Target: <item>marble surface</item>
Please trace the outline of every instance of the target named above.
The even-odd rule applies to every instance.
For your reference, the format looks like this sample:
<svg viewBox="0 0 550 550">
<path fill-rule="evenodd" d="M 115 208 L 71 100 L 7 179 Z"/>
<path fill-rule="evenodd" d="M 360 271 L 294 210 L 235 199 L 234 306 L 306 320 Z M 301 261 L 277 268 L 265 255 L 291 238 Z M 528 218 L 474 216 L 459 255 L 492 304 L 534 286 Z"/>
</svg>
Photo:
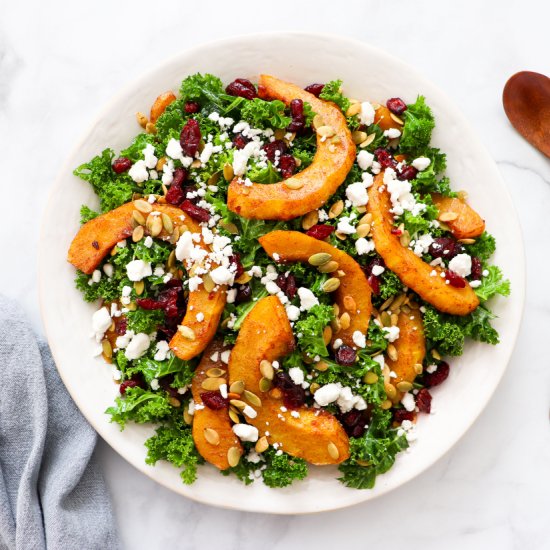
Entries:
<svg viewBox="0 0 550 550">
<path fill-rule="evenodd" d="M 503 83 L 515 71 L 527 69 L 550 74 L 546 36 L 550 5 L 536 0 L 523 1 L 469 0 L 453 3 L 434 0 L 363 0 L 326 4 L 283 0 L 267 4 L 249 1 L 222 4 L 208 3 L 124 1 L 112 2 L 0 2 L 0 151 L 4 164 L 13 168 L 2 172 L 0 187 L 3 204 L 0 243 L 4 261 L 0 270 L 0 289 L 21 302 L 39 333 L 42 329 L 37 305 L 36 270 L 37 225 L 52 181 L 68 151 L 102 105 L 126 83 L 173 54 L 189 46 L 220 37 L 265 30 L 300 30 L 330 32 L 368 41 L 414 65 L 455 99 L 472 123 L 499 166 L 514 199 L 523 226 L 527 259 L 527 299 L 523 325 L 513 358 L 499 388 L 483 414 L 458 445 L 426 473 L 391 494 L 353 508 L 327 514 L 299 517 L 279 517 L 226 511 L 196 504 L 176 495 L 141 475 L 101 441 L 96 451 L 114 499 L 116 516 L 124 548 L 256 548 L 259 543 L 273 549 L 350 547 L 365 548 L 381 544 L 417 549 L 539 549 L 550 548 L 548 513 L 550 505 L 549 437 L 550 361 L 540 351 L 550 322 L 550 298 L 546 289 L 549 269 L 545 224 L 550 206 L 550 162 L 518 137 L 505 118 L 500 100 Z"/>
</svg>

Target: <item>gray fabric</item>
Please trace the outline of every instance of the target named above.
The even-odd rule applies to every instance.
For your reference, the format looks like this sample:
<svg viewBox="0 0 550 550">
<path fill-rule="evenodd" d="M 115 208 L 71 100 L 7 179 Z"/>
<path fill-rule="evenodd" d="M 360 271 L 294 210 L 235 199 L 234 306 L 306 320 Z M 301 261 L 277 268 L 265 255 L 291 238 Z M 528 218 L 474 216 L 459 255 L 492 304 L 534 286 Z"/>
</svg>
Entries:
<svg viewBox="0 0 550 550">
<path fill-rule="evenodd" d="M 16 303 L 0 297 L 0 550 L 59 550 L 119 549 L 110 499 L 101 474 L 93 458 L 97 435 L 78 410 L 60 379 L 46 344 L 39 343 Z"/>
</svg>

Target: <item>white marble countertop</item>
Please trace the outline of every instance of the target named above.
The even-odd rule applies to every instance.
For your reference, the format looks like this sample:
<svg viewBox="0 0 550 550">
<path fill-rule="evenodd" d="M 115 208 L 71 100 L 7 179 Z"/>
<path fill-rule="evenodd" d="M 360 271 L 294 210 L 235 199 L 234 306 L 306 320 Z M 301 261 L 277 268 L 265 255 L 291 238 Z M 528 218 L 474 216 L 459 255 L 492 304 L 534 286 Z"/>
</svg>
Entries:
<svg viewBox="0 0 550 550">
<path fill-rule="evenodd" d="M 234 34 L 270 30 L 301 30 L 330 32 L 368 41 L 414 65 L 449 94 L 461 107 L 497 162 L 513 196 L 523 227 L 528 265 L 526 314 L 516 350 L 500 387 L 479 420 L 456 447 L 427 472 L 405 486 L 377 500 L 339 512 L 303 517 L 278 517 L 226 511 L 196 504 L 167 490 L 137 472 L 104 443 L 99 444 L 98 455 L 113 497 L 124 548 L 256 548 L 259 544 L 272 549 L 352 547 L 372 548 L 379 544 L 415 549 L 541 549 L 550 547 L 548 512 L 550 505 L 550 433 L 548 419 L 550 395 L 550 360 L 540 352 L 550 324 L 550 298 L 546 287 L 550 271 L 546 230 L 550 200 L 550 161 L 526 144 L 512 129 L 505 118 L 500 100 L 503 83 L 515 71 L 529 69 L 550 74 L 546 35 L 550 5 L 539 0 L 441 2 L 437 0 L 361 0 L 327 4 L 295 1 L 224 3 L 214 10 L 214 3 L 122 1 L 114 2 L 11 2 L 0 0 L 0 148 L 2 161 L 13 171 L 4 170 L 0 182 L 3 209 L 0 249 L 9 262 L 0 268 L 0 289 L 22 303 L 38 331 L 42 331 L 37 302 L 36 279 L 37 226 L 50 185 L 69 150 L 103 104 L 122 86 L 172 54 L 194 44 Z"/>
</svg>

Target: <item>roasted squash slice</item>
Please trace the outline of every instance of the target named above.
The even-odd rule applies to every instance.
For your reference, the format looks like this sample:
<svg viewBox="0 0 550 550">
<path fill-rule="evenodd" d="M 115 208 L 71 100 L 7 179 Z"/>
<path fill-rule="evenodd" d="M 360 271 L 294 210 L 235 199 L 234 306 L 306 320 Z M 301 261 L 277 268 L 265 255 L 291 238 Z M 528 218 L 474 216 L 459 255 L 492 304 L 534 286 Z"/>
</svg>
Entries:
<svg viewBox="0 0 550 550">
<path fill-rule="evenodd" d="M 260 437 L 265 436 L 270 444 L 276 444 L 283 451 L 317 465 L 337 464 L 349 458 L 349 440 L 343 428 L 334 416 L 324 411 L 306 407 L 296 409 L 300 416 L 295 417 L 284 407 L 276 389 L 263 393 L 258 386 L 261 380 L 260 363 L 264 360 L 272 362 L 291 352 L 295 346 L 291 327 L 284 307 L 276 296 L 270 296 L 259 301 L 244 320 L 230 357 L 229 366 L 230 382 L 243 381 L 246 389 L 260 397 L 262 406 L 251 405 L 258 415 L 254 418 L 247 418 L 247 422 L 258 428 Z"/>
<path fill-rule="evenodd" d="M 388 358 L 386 362 L 390 370 L 394 372 L 398 376 L 389 380 L 395 386 L 401 382 L 408 382 L 412 384 L 418 374 L 414 366 L 418 364 L 422 365 L 426 352 L 425 339 L 421 312 L 417 309 L 407 313 L 401 312 L 398 317 L 397 325 L 400 330 L 399 337 L 394 344 L 398 354 L 397 359 L 394 361 Z M 399 402 L 404 393 L 398 391 L 393 403 Z"/>
<path fill-rule="evenodd" d="M 434 193 L 431 198 L 439 211 L 439 217 L 443 216 L 444 223 L 448 226 L 454 237 L 458 239 L 473 238 L 480 236 L 485 231 L 485 223 L 478 213 L 469 206 L 463 199 L 446 197 L 439 194 Z M 447 219 L 455 214 L 456 214 L 456 219 Z"/>
<path fill-rule="evenodd" d="M 294 99 L 300 99 L 310 104 L 314 112 L 321 116 L 325 126 L 331 127 L 335 132 L 333 137 L 323 138 L 318 132 L 317 139 L 317 150 L 312 164 L 297 174 L 279 183 L 266 185 L 254 183 L 251 187 L 243 185 L 239 178 L 235 178 L 230 185 L 228 191 L 227 203 L 230 210 L 246 218 L 278 220 L 289 220 L 321 207 L 343 182 L 353 163 L 356 155 L 356 148 L 352 140 L 345 118 L 337 106 L 332 103 L 321 100 L 297 86 L 267 75 L 261 75 L 259 81 L 259 89 L 261 97 L 281 100 L 288 105 Z"/>
<path fill-rule="evenodd" d="M 346 344 L 354 348 L 353 335 L 356 330 L 366 335 L 368 327 L 372 308 L 371 301 L 371 289 L 363 271 L 354 259 L 342 251 L 325 242 L 296 231 L 274 231 L 265 235 L 258 240 L 270 257 L 278 256 L 278 261 L 285 262 L 307 262 L 312 255 L 322 252 L 330 254 L 333 260 L 338 263 L 338 270 L 345 272 L 343 276 L 339 277 L 340 285 L 334 293 L 341 315 L 347 312 L 351 319 L 350 326 L 334 333 L 332 339 L 340 339 Z"/>
<path fill-rule="evenodd" d="M 392 113 L 386 106 L 380 105 L 375 111 L 375 116 L 374 120 L 375 124 L 379 125 L 382 130 L 386 130 L 394 128 L 398 129 L 401 131 L 404 126 L 400 124 L 392 118 Z"/>
<path fill-rule="evenodd" d="M 367 208 L 373 217 L 372 236 L 377 252 L 382 256 L 388 268 L 395 272 L 403 284 L 415 291 L 421 298 L 443 312 L 456 315 L 467 315 L 479 305 L 479 300 L 474 291 L 468 284 L 463 288 L 457 288 L 447 284 L 440 275 L 442 271 L 440 267 L 433 267 L 423 261 L 414 254 L 412 250 L 402 246 L 397 235 L 392 234 L 392 216 L 390 212 L 391 204 L 389 194 L 383 187 L 383 173 L 376 176 L 373 184 L 368 190 L 369 200 Z"/>
<path fill-rule="evenodd" d="M 201 395 L 207 391 L 202 388 L 203 381 L 208 378 L 207 371 L 213 368 L 226 370 L 227 366 L 220 360 L 220 354 L 229 348 L 220 341 L 213 341 L 208 346 L 195 372 L 192 383 L 192 393 L 195 406 L 192 428 L 193 438 L 198 451 L 205 460 L 221 470 L 231 467 L 228 461 L 228 451 L 233 447 L 237 447 L 242 452 L 242 445 L 238 437 L 234 434 L 227 407 L 215 411 L 204 405 Z"/>
<path fill-rule="evenodd" d="M 150 122 L 155 123 L 159 117 L 163 114 L 165 110 L 170 104 L 176 100 L 176 97 L 171 90 L 158 96 L 153 104 L 151 108 L 150 115 Z"/>
<path fill-rule="evenodd" d="M 134 226 L 133 211 L 141 212 L 135 207 L 148 208 L 137 202 L 128 203 L 95 218 L 83 225 L 71 243 L 68 255 L 69 262 L 85 273 L 91 274 L 117 242 L 131 236 Z M 213 337 L 215 333 L 226 302 L 226 287 L 221 287 L 214 291 L 207 291 L 201 283 L 198 289 L 189 294 L 187 311 L 181 325 L 189 328 L 188 338 L 178 331 L 170 342 L 170 347 L 179 358 L 187 360 L 201 353 Z M 201 227 L 180 209 L 167 204 L 153 204 L 152 211 L 168 215 L 175 229 L 182 233 L 187 230 L 201 234 Z M 169 238 L 169 235 L 163 227 L 158 238 Z M 200 311 L 205 317 L 199 322 L 196 317 Z M 148 214 L 142 214 L 145 218 Z"/>
</svg>

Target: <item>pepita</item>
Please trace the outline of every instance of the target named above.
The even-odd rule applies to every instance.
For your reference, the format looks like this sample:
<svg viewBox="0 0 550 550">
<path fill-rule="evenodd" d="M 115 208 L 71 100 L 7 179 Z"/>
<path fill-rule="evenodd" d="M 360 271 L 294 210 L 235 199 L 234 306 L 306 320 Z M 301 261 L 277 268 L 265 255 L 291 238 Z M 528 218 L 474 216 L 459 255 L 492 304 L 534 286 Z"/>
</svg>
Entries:
<svg viewBox="0 0 550 550">
<path fill-rule="evenodd" d="M 194 160 L 193 160 L 190 166 L 192 168 L 200 168 L 202 165 L 202 161 L 201 163 L 200 159 L 196 159 Z"/>
<path fill-rule="evenodd" d="M 168 400 L 169 404 L 174 407 L 178 409 L 181 405 L 181 401 L 174 397 L 170 397 Z"/>
<path fill-rule="evenodd" d="M 458 242 L 463 244 L 470 245 L 475 243 L 476 241 L 475 239 L 469 238 L 464 238 L 462 239 L 458 239 Z"/>
<path fill-rule="evenodd" d="M 225 370 L 215 367 L 208 369 L 206 372 L 207 377 L 212 378 L 218 378 L 223 376 L 226 372 Z"/>
<path fill-rule="evenodd" d="M 414 366 L 415 373 L 418 375 L 422 374 L 423 370 L 423 365 L 419 363 L 416 363 Z"/>
<path fill-rule="evenodd" d="M 368 224 L 369 226 L 372 222 L 372 218 L 373 218 L 371 213 L 367 213 L 358 221 L 359 225 Z"/>
<path fill-rule="evenodd" d="M 413 386 L 410 382 L 406 381 L 402 381 L 396 384 L 397 391 L 398 390 L 401 392 L 406 392 L 410 391 L 413 387 Z"/>
<path fill-rule="evenodd" d="M 252 278 L 252 276 L 248 273 L 246 272 L 241 275 L 241 276 L 234 280 L 239 284 L 245 284 L 249 282 Z"/>
<path fill-rule="evenodd" d="M 150 215 L 147 221 L 149 231 L 152 237 L 157 237 L 162 232 L 163 226 L 163 222 L 160 216 L 152 216 Z M 149 220 L 152 218 L 151 222 Z"/>
<path fill-rule="evenodd" d="M 304 184 L 303 181 L 297 178 L 290 178 L 288 179 L 283 181 L 283 185 L 284 185 L 288 188 L 293 190 L 297 190 L 303 187 Z"/>
<path fill-rule="evenodd" d="M 444 212 L 439 215 L 438 220 L 442 222 L 450 222 L 455 220 L 458 218 L 458 214 L 454 212 Z"/>
<path fill-rule="evenodd" d="M 186 406 L 183 411 L 183 417 L 185 424 L 190 425 L 191 425 L 193 421 L 193 417 L 189 412 L 188 408 Z"/>
<path fill-rule="evenodd" d="M 322 285 L 321 290 L 328 293 L 333 292 L 339 288 L 340 284 L 341 284 L 339 279 L 335 277 L 334 277 L 327 279 Z"/>
<path fill-rule="evenodd" d="M 411 239 L 409 232 L 406 230 L 405 230 L 400 237 L 400 244 L 404 247 L 408 247 L 410 243 Z"/>
<path fill-rule="evenodd" d="M 134 284 L 134 288 L 137 295 L 139 296 L 143 294 L 145 287 L 144 281 L 142 280 L 140 281 L 135 281 Z"/>
<path fill-rule="evenodd" d="M 383 311 L 389 308 L 392 303 L 394 299 L 394 297 L 390 297 L 379 307 L 380 311 Z"/>
<path fill-rule="evenodd" d="M 102 351 L 103 355 L 107 358 L 111 358 L 113 354 L 112 346 L 109 340 L 105 338 L 102 342 Z"/>
<path fill-rule="evenodd" d="M 226 379 L 219 377 L 221 378 L 208 378 L 204 379 L 201 385 L 202 388 L 208 391 L 215 391 L 219 390 L 220 386 L 227 383 Z"/>
<path fill-rule="evenodd" d="M 234 235 L 238 235 L 239 231 L 236 225 L 232 222 L 221 220 L 218 225 L 230 233 Z"/>
<path fill-rule="evenodd" d="M 286 130 L 281 128 L 278 128 L 274 130 L 274 136 L 276 140 L 281 140 L 283 139 L 286 132 Z"/>
<path fill-rule="evenodd" d="M 314 368 L 319 371 L 322 372 L 328 370 L 329 366 L 325 361 L 321 360 L 314 364 Z"/>
<path fill-rule="evenodd" d="M 217 431 L 211 428 L 205 428 L 203 432 L 205 440 L 210 444 L 215 446 L 219 445 L 220 441 L 220 437 Z"/>
<path fill-rule="evenodd" d="M 332 255 L 328 253 L 321 252 L 311 255 L 308 259 L 308 263 L 313 266 L 318 266 L 316 267 L 322 266 L 326 264 L 331 260 L 332 260 Z"/>
<path fill-rule="evenodd" d="M 240 380 L 239 380 L 232 383 L 229 388 L 229 391 L 233 393 L 240 394 L 243 392 L 244 388 L 244 382 Z"/>
<path fill-rule="evenodd" d="M 221 172 L 215 172 L 207 181 L 207 185 L 216 185 L 218 182 L 219 181 Z"/>
<path fill-rule="evenodd" d="M 395 312 L 398 310 L 405 301 L 407 299 L 407 295 L 404 293 L 402 293 L 396 296 L 395 296 L 393 301 L 391 305 L 391 310 Z"/>
<path fill-rule="evenodd" d="M 345 312 L 340 318 L 340 325 L 342 330 L 347 330 L 350 326 L 351 322 L 351 318 L 348 312 Z"/>
<path fill-rule="evenodd" d="M 441 356 L 438 351 L 438 350 L 434 348 L 434 349 L 431 350 L 431 354 L 433 358 L 437 360 L 441 360 Z"/>
<path fill-rule="evenodd" d="M 333 334 L 337 334 L 341 329 L 340 322 L 338 317 L 335 317 L 331 322 L 331 326 L 333 333 Z"/>
<path fill-rule="evenodd" d="M 404 124 L 404 121 L 398 116 L 393 113 L 390 113 L 390 116 L 392 120 L 401 126 L 405 125 Z"/>
<path fill-rule="evenodd" d="M 336 132 L 335 131 L 333 127 L 329 125 L 323 125 L 316 129 L 318 135 L 322 137 L 328 138 L 334 136 Z"/>
<path fill-rule="evenodd" d="M 240 411 L 242 411 L 247 405 L 244 401 L 235 399 L 231 399 L 233 400 L 230 400 L 230 404 Z"/>
<path fill-rule="evenodd" d="M 332 329 L 328 324 L 323 330 L 323 340 L 325 345 L 328 345 L 332 338 Z"/>
<path fill-rule="evenodd" d="M 238 413 L 236 413 L 231 407 L 228 412 L 229 416 L 233 423 L 238 424 L 240 423 L 240 419 Z"/>
<path fill-rule="evenodd" d="M 161 213 L 162 224 L 165 230 L 169 235 L 173 233 L 174 228 L 172 220 L 166 213 Z"/>
<path fill-rule="evenodd" d="M 320 384 L 314 382 L 314 383 L 311 384 L 309 390 L 311 394 L 313 394 L 320 388 Z"/>
<path fill-rule="evenodd" d="M 223 168 L 223 175 L 225 180 L 229 182 L 229 181 L 233 180 L 234 176 L 234 171 L 232 165 L 228 163 L 226 163 Z"/>
<path fill-rule="evenodd" d="M 381 322 L 384 327 L 390 327 L 391 325 L 391 318 L 390 314 L 386 311 L 384 311 L 380 314 L 380 318 Z"/>
<path fill-rule="evenodd" d="M 194 330 L 184 325 L 180 325 L 179 327 L 178 325 L 178 332 L 185 338 L 189 340 L 195 340 L 196 336 Z"/>
<path fill-rule="evenodd" d="M 398 323 L 398 314 L 396 313 L 392 313 L 391 316 L 391 324 L 392 326 L 396 326 Z"/>
<path fill-rule="evenodd" d="M 204 288 L 207 292 L 211 292 L 214 288 L 215 284 L 212 278 L 209 273 L 206 273 L 203 277 L 203 284 Z"/>
<path fill-rule="evenodd" d="M 327 444 L 327 449 L 329 454 L 332 459 L 336 460 L 338 459 L 340 454 L 339 451 L 337 447 L 333 442 L 329 442 L 328 446 Z"/>
<path fill-rule="evenodd" d="M 354 312 L 357 310 L 356 300 L 355 302 L 354 298 L 350 295 L 345 295 L 343 299 L 343 304 L 346 310 Z"/>
<path fill-rule="evenodd" d="M 262 406 L 262 402 L 260 398 L 255 394 L 252 392 L 248 390 L 244 390 L 243 395 L 244 398 L 252 405 L 257 407 L 261 407 Z"/>
<path fill-rule="evenodd" d="M 163 156 L 164 157 L 159 158 L 155 168 L 156 168 L 157 172 L 159 172 L 163 170 L 163 168 L 167 161 L 167 157 Z"/>
<path fill-rule="evenodd" d="M 272 383 L 270 379 L 263 377 L 262 377 L 259 382 L 259 388 L 261 392 L 267 392 L 271 389 L 272 385 Z"/>
<path fill-rule="evenodd" d="M 232 467 L 236 467 L 239 463 L 242 453 L 241 449 L 237 447 L 231 447 L 228 451 L 227 456 L 229 465 Z"/>
<path fill-rule="evenodd" d="M 132 233 L 132 241 L 134 242 L 138 242 L 143 238 L 144 234 L 144 229 L 142 225 L 137 225 L 139 226 L 136 226 Z"/>
<path fill-rule="evenodd" d="M 368 135 L 365 141 L 360 144 L 359 146 L 360 148 L 364 148 L 368 146 L 373 142 L 376 137 L 376 135 L 377 134 L 373 133 L 369 135 Z"/>
<path fill-rule="evenodd" d="M 316 225 L 319 220 L 319 215 L 317 210 L 313 210 L 304 215 L 302 219 L 302 228 L 307 231 L 308 230 L 315 225 Z"/>
<path fill-rule="evenodd" d="M 133 204 L 136 209 L 141 212 L 147 214 L 151 212 L 153 208 L 151 204 L 148 202 L 142 199 L 137 199 L 139 200 L 135 200 Z"/>
<path fill-rule="evenodd" d="M 364 378 L 364 382 L 367 384 L 373 384 L 377 382 L 378 380 L 378 375 L 374 372 L 370 371 L 365 374 Z"/>
<path fill-rule="evenodd" d="M 176 255 L 175 250 L 172 250 L 168 258 L 167 263 L 167 267 L 170 268 L 174 268 L 176 264 Z"/>
<path fill-rule="evenodd" d="M 397 394 L 397 392 L 396 388 L 393 384 L 389 383 L 385 383 L 384 386 L 385 392 L 388 398 L 394 400 Z"/>
<path fill-rule="evenodd" d="M 357 145 L 361 143 L 366 140 L 367 136 L 367 133 L 362 131 L 355 131 L 350 135 L 352 135 L 352 139 L 353 143 Z"/>
<path fill-rule="evenodd" d="M 143 226 L 146 222 L 145 218 L 142 213 L 138 210 L 134 210 L 132 213 L 132 217 L 138 224 Z"/>
<path fill-rule="evenodd" d="M 328 218 L 333 219 L 339 216 L 342 212 L 344 208 L 344 204 L 342 200 L 338 200 L 331 206 L 328 213 Z"/>
<path fill-rule="evenodd" d="M 140 112 L 137 112 L 136 115 L 136 119 L 138 123 L 144 130 L 148 122 L 148 119 L 146 115 Z"/>
<path fill-rule="evenodd" d="M 388 399 L 381 403 L 380 407 L 384 410 L 387 410 L 391 408 L 393 403 L 392 402 L 392 401 Z"/>
<path fill-rule="evenodd" d="M 272 380 L 274 376 L 274 370 L 271 362 L 265 359 L 260 362 L 260 371 L 263 377 L 269 380 Z"/>
<path fill-rule="evenodd" d="M 313 119 L 312 123 L 315 130 L 317 130 L 322 127 L 324 126 L 324 120 L 322 116 L 318 114 L 316 114 Z"/>
<path fill-rule="evenodd" d="M 361 224 L 356 227 L 356 234 L 357 238 L 363 238 L 369 235 L 369 234 L 371 230 L 371 225 L 369 224 Z"/>
<path fill-rule="evenodd" d="M 360 113 L 361 111 L 361 104 L 359 103 L 353 103 L 348 108 L 346 112 L 346 116 L 349 117 L 354 116 Z"/>
<path fill-rule="evenodd" d="M 255 451 L 260 454 L 264 452 L 268 449 L 269 445 L 268 441 L 266 436 L 262 436 L 256 443 L 255 447 Z"/>
<path fill-rule="evenodd" d="M 398 353 L 397 349 L 394 344 L 389 343 L 387 349 L 387 354 L 389 358 L 393 361 L 397 361 L 398 357 Z"/>
<path fill-rule="evenodd" d="M 341 232 L 337 230 L 334 234 L 339 240 L 344 241 L 347 239 L 347 234 Z"/>
<path fill-rule="evenodd" d="M 145 129 L 146 133 L 151 134 L 155 134 L 157 133 L 157 129 L 155 124 L 151 122 L 148 122 L 145 127 Z"/>
<path fill-rule="evenodd" d="M 332 260 L 323 265 L 318 267 L 318 271 L 321 273 L 331 273 L 335 271 L 339 268 L 339 264 L 336 261 Z"/>
<path fill-rule="evenodd" d="M 171 235 L 170 236 L 170 242 L 171 244 L 175 244 L 178 242 L 180 235 L 180 231 L 178 227 L 175 227 Z"/>
</svg>

